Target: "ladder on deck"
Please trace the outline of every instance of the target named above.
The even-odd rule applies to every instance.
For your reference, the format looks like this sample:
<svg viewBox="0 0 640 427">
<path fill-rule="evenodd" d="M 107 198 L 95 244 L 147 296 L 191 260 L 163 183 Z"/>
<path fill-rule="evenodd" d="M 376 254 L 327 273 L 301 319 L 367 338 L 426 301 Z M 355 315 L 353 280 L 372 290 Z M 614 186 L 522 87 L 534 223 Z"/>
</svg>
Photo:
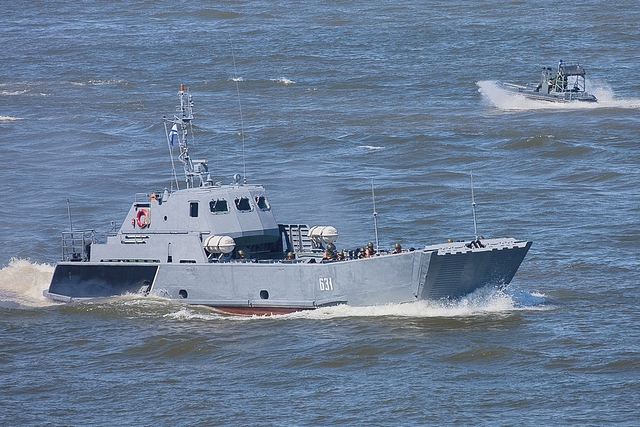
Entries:
<svg viewBox="0 0 640 427">
<path fill-rule="evenodd" d="M 304 224 L 280 224 L 281 232 L 285 233 L 286 242 L 285 246 L 290 248 L 295 252 L 311 252 L 314 247 L 313 243 L 308 235 L 309 226 Z"/>
</svg>

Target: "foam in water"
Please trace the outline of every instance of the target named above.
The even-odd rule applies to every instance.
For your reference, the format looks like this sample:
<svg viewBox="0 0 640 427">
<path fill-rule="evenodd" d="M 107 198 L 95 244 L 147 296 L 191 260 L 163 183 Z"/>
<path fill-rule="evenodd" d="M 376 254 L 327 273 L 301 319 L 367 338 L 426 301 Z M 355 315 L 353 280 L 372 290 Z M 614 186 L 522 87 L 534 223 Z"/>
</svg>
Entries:
<svg viewBox="0 0 640 427">
<path fill-rule="evenodd" d="M 518 292 L 502 291 L 492 288 L 483 288 L 459 299 L 434 301 L 426 300 L 400 304 L 389 304 L 380 306 L 354 307 L 344 305 L 333 307 L 322 308 L 317 310 L 294 313 L 285 316 L 298 318 L 302 317 L 323 319 L 341 317 L 383 317 L 387 316 L 421 318 L 482 316 L 487 314 L 512 312 L 522 310 L 542 309 L 546 301 L 545 296 L 532 294 L 522 291 Z"/>
<path fill-rule="evenodd" d="M 28 92 L 28 90 L 15 90 L 11 91 L 7 90 L 0 90 L 0 95 L 5 96 L 14 96 L 21 95 Z"/>
<path fill-rule="evenodd" d="M 43 296 L 43 291 L 48 288 L 54 269 L 51 265 L 34 263 L 27 260 L 12 258 L 8 266 L 0 269 L 0 305 L 14 305 L 34 307 L 41 307 L 56 304 Z"/>
<path fill-rule="evenodd" d="M 271 81 L 279 83 L 286 85 L 295 84 L 295 81 L 293 81 L 283 76 L 277 79 L 271 79 Z"/>
<path fill-rule="evenodd" d="M 640 99 L 619 99 L 615 98 L 612 89 L 606 83 L 597 81 L 590 82 L 590 93 L 594 94 L 599 101 L 595 103 L 589 102 L 557 103 L 553 102 L 532 100 L 526 98 L 522 95 L 504 90 L 497 86 L 496 81 L 481 81 L 477 82 L 478 90 L 490 103 L 501 110 L 531 110 L 554 109 L 586 109 L 609 108 L 640 108 Z"/>
<path fill-rule="evenodd" d="M 208 321 L 224 319 L 244 321 L 253 319 L 255 317 L 229 315 L 219 312 L 213 310 L 207 311 L 198 310 L 193 307 L 187 306 L 182 306 L 177 311 L 173 311 L 164 315 L 163 317 L 169 319 L 182 321 L 199 320 Z"/>
<path fill-rule="evenodd" d="M 184 306 L 163 316 L 166 318 L 185 321 L 192 320 L 202 320 L 207 321 L 223 319 L 239 321 L 247 321 L 265 319 L 291 320 L 296 319 L 328 320 L 337 318 L 362 317 L 448 318 L 482 316 L 489 314 L 504 313 L 527 310 L 543 310 L 548 308 L 545 295 L 523 291 L 502 291 L 491 288 L 483 288 L 458 300 L 446 301 L 420 301 L 409 303 L 375 306 L 357 307 L 342 305 L 276 316 L 246 316 L 230 315 L 214 311 L 204 311 L 195 307 Z"/>
</svg>

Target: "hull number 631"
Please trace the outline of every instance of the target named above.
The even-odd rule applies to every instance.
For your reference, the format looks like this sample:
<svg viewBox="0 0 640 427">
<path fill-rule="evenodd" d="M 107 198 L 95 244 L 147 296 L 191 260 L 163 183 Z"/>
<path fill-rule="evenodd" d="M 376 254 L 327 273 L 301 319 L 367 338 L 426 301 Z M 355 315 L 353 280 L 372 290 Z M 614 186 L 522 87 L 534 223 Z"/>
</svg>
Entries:
<svg viewBox="0 0 640 427">
<path fill-rule="evenodd" d="M 319 287 L 321 291 L 333 290 L 332 278 L 319 278 Z"/>
</svg>

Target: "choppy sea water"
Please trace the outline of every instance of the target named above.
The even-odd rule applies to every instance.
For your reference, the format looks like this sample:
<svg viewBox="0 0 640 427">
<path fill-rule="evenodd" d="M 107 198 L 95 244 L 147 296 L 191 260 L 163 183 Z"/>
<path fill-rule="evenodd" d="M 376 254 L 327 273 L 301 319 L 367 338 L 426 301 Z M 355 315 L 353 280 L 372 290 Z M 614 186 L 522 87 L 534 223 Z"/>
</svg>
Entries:
<svg viewBox="0 0 640 427">
<path fill-rule="evenodd" d="M 3 11 L 0 33 L 4 48 L 0 69 L 0 130 L 4 141 L 0 168 L 4 189 L 0 216 L 0 425 L 34 425 L 635 425 L 640 417 L 640 333 L 638 308 L 640 79 L 637 74 L 640 11 L 633 1 L 587 2 L 571 5 L 512 2 L 238 2 L 197 3 L 15 2 Z M 264 184 L 279 221 L 336 225 L 340 246 L 355 247 L 373 239 L 371 184 L 374 180 L 380 244 L 412 246 L 474 236 L 469 179 L 473 171 L 479 235 L 532 239 L 535 244 L 506 292 L 482 290 L 460 300 L 361 308 L 339 307 L 275 317 L 234 317 L 199 307 L 183 307 L 159 298 L 128 297 L 69 306 L 51 303 L 42 297 L 60 253 L 60 232 L 69 228 L 68 199 L 74 228 L 108 231 L 112 221 L 121 222 L 134 194 L 168 187 L 172 175 L 161 118 L 174 112 L 179 83 L 189 86 L 194 97 L 197 129 L 191 155 L 209 160 L 210 168 L 221 181 L 246 168 L 249 181 Z M 493 81 L 534 82 L 541 66 L 554 66 L 559 59 L 580 61 L 587 70 L 587 85 L 600 101 L 594 105 L 556 105 L 529 101 L 499 92 Z"/>
</svg>

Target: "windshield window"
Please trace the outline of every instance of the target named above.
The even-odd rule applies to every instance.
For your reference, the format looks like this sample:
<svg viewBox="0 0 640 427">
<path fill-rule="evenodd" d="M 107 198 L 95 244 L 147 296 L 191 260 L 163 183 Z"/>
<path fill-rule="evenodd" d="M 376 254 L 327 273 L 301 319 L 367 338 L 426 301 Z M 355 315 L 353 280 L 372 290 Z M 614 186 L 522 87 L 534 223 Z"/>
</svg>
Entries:
<svg viewBox="0 0 640 427">
<path fill-rule="evenodd" d="M 238 210 L 242 212 L 248 211 L 252 210 L 250 202 L 248 197 L 241 197 L 235 199 L 235 204 Z"/>
<path fill-rule="evenodd" d="M 210 211 L 213 213 L 225 213 L 229 211 L 227 201 L 223 199 L 216 199 L 218 200 L 213 200 L 209 203 L 210 207 Z"/>
<path fill-rule="evenodd" d="M 254 197 L 257 205 L 259 209 L 264 210 L 270 210 L 270 206 L 264 195 L 259 195 Z"/>
</svg>

